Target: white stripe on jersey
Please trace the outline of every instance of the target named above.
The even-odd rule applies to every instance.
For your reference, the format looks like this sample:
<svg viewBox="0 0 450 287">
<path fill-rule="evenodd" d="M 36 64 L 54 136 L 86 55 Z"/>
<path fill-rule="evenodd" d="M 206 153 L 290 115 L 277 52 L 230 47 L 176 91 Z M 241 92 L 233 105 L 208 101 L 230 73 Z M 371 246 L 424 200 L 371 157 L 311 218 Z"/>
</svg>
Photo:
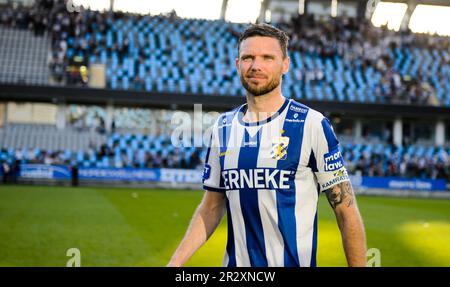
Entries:
<svg viewBox="0 0 450 287">
<path fill-rule="evenodd" d="M 227 151 L 224 156 L 224 170 L 233 169 L 238 168 L 238 164 L 240 149 L 240 147 L 244 133 L 244 128 L 237 123 L 237 119 L 235 116 L 232 122 L 233 129 L 230 134 L 229 141 L 229 148 L 227 148 Z"/>
<path fill-rule="evenodd" d="M 303 166 L 307 166 L 311 154 L 311 150 L 304 150 L 301 155 L 296 176 L 297 187 L 300 183 L 302 188 L 296 188 L 296 216 L 297 238 L 297 249 L 300 262 L 300 266 L 310 266 L 311 261 L 314 227 L 314 218 L 316 214 L 318 198 L 317 185 L 317 181 L 313 173 L 301 168 Z M 316 121 L 321 119 L 321 114 L 311 109 L 310 108 L 308 115 L 305 120 L 305 131 L 303 134 L 303 145 L 307 146 L 311 146 L 311 138 L 310 129 L 307 129 L 311 123 L 311 121 Z M 312 199 L 307 201 L 303 200 L 305 198 Z"/>
<path fill-rule="evenodd" d="M 229 203 L 230 210 L 233 226 L 236 262 L 237 266 L 251 266 L 247 246 L 245 228 L 244 219 L 242 213 L 239 194 L 238 190 L 231 190 L 226 192 Z"/>
<path fill-rule="evenodd" d="M 266 256 L 268 267 L 275 267 L 284 265 L 284 244 L 283 239 L 278 227 L 278 218 L 277 209 L 274 209 L 273 206 L 277 206 L 276 195 L 276 191 L 267 189 L 258 189 L 258 202 L 261 219 L 263 228 L 265 245 L 266 247 Z"/>
<path fill-rule="evenodd" d="M 259 210 L 263 227 L 265 246 L 269 246 L 271 247 L 266 249 L 266 257 L 269 267 L 284 266 L 284 242 L 278 226 L 278 216 L 277 209 L 272 207 L 277 206 L 276 194 L 275 190 L 265 190 L 258 190 Z M 271 157 L 271 142 L 261 142 L 262 146 L 259 150 L 258 157 L 257 166 L 263 168 L 277 168 L 277 160 Z M 281 127 L 279 121 L 272 121 L 262 126 L 261 137 L 263 139 L 271 139 L 280 135 Z M 287 109 L 280 115 L 280 117 L 284 117 Z"/>
<path fill-rule="evenodd" d="M 296 188 L 296 205 L 295 212 L 297 236 L 297 249 L 300 265 L 303 267 L 309 267 L 311 262 L 311 255 L 313 242 L 314 220 L 317 208 L 317 202 L 318 198 L 317 185 L 314 184 L 314 177 L 312 173 L 305 171 L 296 173 L 296 185 L 301 185 Z M 308 201 L 304 199 L 308 197 Z"/>
<path fill-rule="evenodd" d="M 229 203 L 230 210 L 233 226 L 234 242 L 236 261 L 237 266 L 251 266 L 247 248 L 245 228 L 241 207 L 239 192 L 238 190 L 231 190 L 226 192 Z M 230 133 L 228 141 L 227 150 L 224 156 L 224 170 L 233 169 L 238 168 L 238 162 L 240 150 L 240 145 L 244 132 L 244 128 L 240 127 L 238 123 L 236 123 L 237 120 L 235 116 L 232 121 L 232 126 L 234 127 Z"/>
</svg>

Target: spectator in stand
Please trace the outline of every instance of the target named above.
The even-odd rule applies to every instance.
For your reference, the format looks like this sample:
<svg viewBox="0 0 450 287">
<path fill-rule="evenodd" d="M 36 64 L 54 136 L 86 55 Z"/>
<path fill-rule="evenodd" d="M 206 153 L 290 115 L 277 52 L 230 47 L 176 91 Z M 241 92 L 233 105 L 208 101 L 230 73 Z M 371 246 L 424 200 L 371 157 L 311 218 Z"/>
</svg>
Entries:
<svg viewBox="0 0 450 287">
<path fill-rule="evenodd" d="M 338 57 L 344 59 L 344 67 L 353 71 L 360 70 L 364 72 L 371 68 L 381 75 L 382 80 L 375 85 L 368 88 L 368 92 L 374 91 L 379 101 L 386 102 L 418 104 L 439 103 L 439 99 L 435 97 L 436 85 L 444 86 L 448 76 L 444 76 L 445 71 L 444 67 L 449 65 L 450 57 L 445 51 L 450 51 L 450 39 L 445 37 L 415 34 L 408 30 L 399 32 L 390 31 L 386 27 L 376 28 L 366 19 L 355 19 L 344 16 L 324 19 L 309 15 L 298 15 L 277 24 L 289 33 L 291 40 L 291 50 L 323 59 Z M 112 48 L 106 47 L 105 39 L 98 40 L 94 35 L 97 31 L 104 35 L 109 31 L 113 22 L 120 20 L 131 24 L 141 20 L 142 16 L 118 12 L 102 12 L 86 10 L 80 6 L 80 12 L 69 13 L 64 1 L 42 0 L 32 7 L 7 5 L 0 13 L 0 25 L 25 29 L 34 29 L 36 34 L 42 34 L 42 30 L 47 30 L 52 39 L 53 56 L 50 67 L 56 83 L 87 86 L 87 69 L 90 55 L 96 55 L 96 62 L 100 57 L 100 52 L 103 48 L 109 56 L 117 52 L 120 62 L 131 53 L 131 38 L 125 33 L 121 46 L 114 40 Z M 437 83 L 431 81 L 431 75 L 420 76 L 420 68 L 417 75 L 402 75 L 394 66 L 392 49 L 410 47 L 442 51 L 446 58 L 441 60 L 436 71 Z M 155 19 L 162 25 L 166 23 L 177 25 L 189 20 L 180 19 L 174 12 L 167 16 L 155 16 L 149 17 L 148 23 Z M 303 77 L 306 83 L 320 84 L 322 80 L 327 82 L 327 75 L 321 70 L 312 70 Z M 182 38 L 202 42 L 205 36 L 193 25 L 188 25 Z M 139 49 L 137 53 L 145 60 L 150 54 L 144 50 L 150 46 L 149 40 L 146 38 L 144 43 L 133 43 Z M 225 23 L 227 33 L 237 38 L 243 26 Z M 140 90 L 144 88 L 144 81 L 138 75 L 130 79 L 130 88 Z M 209 51 L 205 45 L 200 45 L 205 54 L 216 54 L 215 50 Z M 169 57 L 173 47 L 168 42 L 168 49 L 162 53 Z M 405 88 L 406 81 L 414 81 L 413 85 Z M 73 72 L 64 75 L 66 69 Z M 75 65 L 76 59 L 82 59 Z M 224 82 L 228 76 L 223 75 Z M 310 76 L 310 72 L 315 76 Z"/>
</svg>

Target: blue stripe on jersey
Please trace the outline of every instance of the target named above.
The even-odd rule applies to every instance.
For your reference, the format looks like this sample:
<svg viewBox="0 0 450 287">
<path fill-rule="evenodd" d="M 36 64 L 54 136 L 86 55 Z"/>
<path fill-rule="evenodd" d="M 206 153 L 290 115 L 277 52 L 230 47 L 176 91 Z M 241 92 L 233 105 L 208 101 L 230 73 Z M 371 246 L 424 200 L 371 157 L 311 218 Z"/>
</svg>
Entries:
<svg viewBox="0 0 450 287">
<path fill-rule="evenodd" d="M 312 149 L 311 150 L 309 161 L 307 167 L 312 168 L 310 169 L 314 172 L 318 172 L 316 159 L 315 156 L 315 155 Z"/>
<path fill-rule="evenodd" d="M 213 135 L 212 133 L 210 139 L 206 154 L 205 159 L 205 165 L 202 177 L 202 183 L 206 182 L 205 181 L 206 179 L 206 172 L 208 162 L 211 149 L 213 137 Z M 207 188 L 205 187 L 208 187 L 203 184 L 203 189 Z"/>
<path fill-rule="evenodd" d="M 318 230 L 317 225 L 317 209 L 316 212 L 314 220 L 314 225 L 312 246 L 311 257 L 310 267 L 316 267 L 317 263 L 316 265 L 317 244 L 317 234 Z"/>
<path fill-rule="evenodd" d="M 326 118 L 324 118 L 321 122 L 325 137 L 327 141 L 328 147 L 329 152 L 333 150 L 338 144 L 339 143 L 331 127 L 331 125 L 328 119 Z"/>
<path fill-rule="evenodd" d="M 213 143 L 213 134 L 211 133 L 210 139 L 206 154 L 205 159 L 205 163 L 208 163 L 210 153 L 211 147 Z"/>
<path fill-rule="evenodd" d="M 221 156 L 227 149 L 231 132 L 231 125 L 233 118 L 235 115 L 235 111 L 233 112 L 234 111 L 221 115 L 218 125 L 219 147 L 219 152 L 220 170 L 223 171 L 224 169 L 224 164 L 225 156 Z M 220 180 L 220 187 L 224 187 L 223 177 L 221 175 Z"/>
<path fill-rule="evenodd" d="M 258 193 L 257 189 L 251 188 L 244 188 L 237 191 L 230 191 L 233 192 L 239 192 L 241 209 L 244 221 L 247 245 L 251 267 L 267 267 L 268 265 L 263 230 L 258 201 Z M 238 165 L 238 169 L 254 169 L 257 165 L 258 154 L 260 145 L 261 128 L 253 138 L 251 138 L 246 128 L 245 130 L 239 154 Z M 256 145 L 250 144 L 248 143 L 256 141 Z"/>
<path fill-rule="evenodd" d="M 217 188 L 213 187 L 203 184 L 203 189 L 209 191 L 223 193 L 226 191 L 224 188 Z"/>
<path fill-rule="evenodd" d="M 227 221 L 228 235 L 226 248 L 229 260 L 228 263 L 227 267 L 236 267 L 235 245 L 234 242 L 235 242 L 234 235 L 232 220 L 230 208 L 228 199 L 226 200 L 227 216 Z"/>
<path fill-rule="evenodd" d="M 297 235 L 295 215 L 296 193 L 295 178 L 295 174 L 297 170 L 300 158 L 303 135 L 304 123 L 308 110 L 301 106 L 299 110 L 300 105 L 292 101 L 284 121 L 283 129 L 284 131 L 281 135 L 289 138 L 289 143 L 287 149 L 287 156 L 286 160 L 278 160 L 277 169 L 287 169 L 292 171 L 289 190 L 278 189 L 276 195 L 277 200 L 278 222 L 279 229 L 284 241 L 284 267 L 293 267 L 300 266 L 297 247 Z M 301 110 L 304 112 L 299 112 Z"/>
</svg>

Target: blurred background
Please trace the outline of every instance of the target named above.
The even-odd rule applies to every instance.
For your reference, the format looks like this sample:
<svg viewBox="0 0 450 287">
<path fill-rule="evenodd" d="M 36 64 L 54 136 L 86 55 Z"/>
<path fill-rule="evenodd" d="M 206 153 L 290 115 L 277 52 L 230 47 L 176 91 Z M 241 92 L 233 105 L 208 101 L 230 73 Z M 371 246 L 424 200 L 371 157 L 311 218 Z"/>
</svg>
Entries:
<svg viewBox="0 0 450 287">
<path fill-rule="evenodd" d="M 291 67 L 283 79 L 283 95 L 318 110 L 330 119 L 341 144 L 341 151 L 357 193 L 368 236 L 368 247 L 380 250 L 382 266 L 450 266 L 450 260 L 450 35 L 450 0 L 363 1 L 349 0 L 177 0 L 156 1 L 118 0 L 78 1 L 34 0 L 12 1 L 0 0 L 0 206 L 0 266 L 66 266 L 68 248 L 80 248 L 82 266 L 164 266 L 179 242 L 202 195 L 201 178 L 208 130 L 219 114 L 245 102 L 245 94 L 235 69 L 238 35 L 251 23 L 269 23 L 286 31 L 290 38 L 289 52 Z M 326 199 L 320 198 L 318 266 L 346 266 L 339 233 Z M 220 266 L 225 247 L 226 225 L 224 221 L 212 238 L 188 264 L 192 266 Z"/>
</svg>

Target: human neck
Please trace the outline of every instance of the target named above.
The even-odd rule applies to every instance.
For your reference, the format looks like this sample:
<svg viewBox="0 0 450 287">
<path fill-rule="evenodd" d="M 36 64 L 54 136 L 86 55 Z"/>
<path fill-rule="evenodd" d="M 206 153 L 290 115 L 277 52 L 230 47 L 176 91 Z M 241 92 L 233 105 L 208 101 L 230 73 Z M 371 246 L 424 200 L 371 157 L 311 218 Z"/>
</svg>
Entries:
<svg viewBox="0 0 450 287">
<path fill-rule="evenodd" d="M 275 90 L 270 93 L 264 95 L 258 96 L 254 96 L 247 93 L 247 101 L 248 109 L 243 118 L 245 122 L 255 122 L 262 121 L 270 117 L 274 114 L 281 108 L 285 101 L 285 99 L 282 95 L 280 91 L 275 91 Z"/>
</svg>

